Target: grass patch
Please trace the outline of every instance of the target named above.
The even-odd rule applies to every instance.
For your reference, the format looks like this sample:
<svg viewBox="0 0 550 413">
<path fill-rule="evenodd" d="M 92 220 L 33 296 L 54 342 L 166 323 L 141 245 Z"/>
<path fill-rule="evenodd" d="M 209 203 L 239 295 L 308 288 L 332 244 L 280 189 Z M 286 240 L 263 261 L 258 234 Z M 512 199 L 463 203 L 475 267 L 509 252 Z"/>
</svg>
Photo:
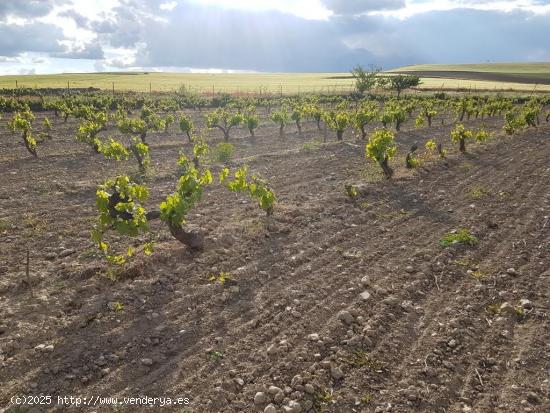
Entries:
<svg viewBox="0 0 550 413">
<path fill-rule="evenodd" d="M 44 220 L 39 218 L 34 215 L 29 213 L 24 213 L 22 223 L 26 230 L 28 237 L 32 237 L 39 236 L 45 232 L 47 228 L 47 222 Z"/>
<path fill-rule="evenodd" d="M 345 185 L 345 191 L 347 196 L 351 199 L 356 198 L 359 194 L 359 192 L 356 186 L 354 185 Z"/>
<path fill-rule="evenodd" d="M 327 404 L 331 403 L 334 399 L 332 390 L 329 390 L 325 388 L 321 388 L 316 395 L 315 400 L 316 398 L 317 405 Z"/>
<path fill-rule="evenodd" d="M 367 162 L 364 168 L 361 172 L 361 176 L 363 180 L 369 183 L 379 182 L 385 180 L 385 178 L 381 168 L 376 164 L 372 162 Z"/>
<path fill-rule="evenodd" d="M 489 195 L 490 193 L 489 189 L 486 188 L 482 186 L 476 186 L 468 188 L 465 192 L 468 198 L 477 200 Z"/>
<path fill-rule="evenodd" d="M 355 350 L 347 357 L 342 359 L 342 361 L 352 367 L 356 368 L 360 368 L 366 366 L 373 370 L 377 370 L 379 367 L 370 357 L 364 350 Z"/>
<path fill-rule="evenodd" d="M 212 275 L 208 277 L 208 280 L 213 282 L 217 282 L 223 285 L 228 281 L 234 280 L 231 274 L 229 273 L 224 272 L 220 272 L 220 273 L 216 275 Z"/>
<path fill-rule="evenodd" d="M 473 246 L 478 243 L 478 239 L 470 233 L 468 229 L 463 228 L 455 232 L 451 232 L 444 235 L 442 239 L 440 240 L 440 244 L 444 247 L 449 247 L 455 245 L 466 245 Z"/>
<path fill-rule="evenodd" d="M 360 400 L 362 404 L 369 404 L 372 400 L 373 399 L 371 395 L 369 394 L 364 394 L 361 398 Z"/>
<path fill-rule="evenodd" d="M 303 144 L 301 148 L 304 151 L 309 151 L 314 150 L 322 146 L 323 145 L 319 142 L 315 141 L 311 141 Z"/>
<path fill-rule="evenodd" d="M 480 270 L 477 270 L 473 271 L 471 270 L 467 273 L 477 280 L 479 280 L 483 279 L 487 277 L 487 274 L 486 274 Z"/>
<path fill-rule="evenodd" d="M 0 219 L 0 233 L 6 233 L 10 228 L 11 230 L 11 225 L 7 219 Z"/>
<path fill-rule="evenodd" d="M 370 203 L 367 201 L 362 201 L 359 205 L 361 209 L 367 210 L 370 206 Z"/>
<path fill-rule="evenodd" d="M 222 352 L 213 350 L 209 352 L 208 356 L 210 360 L 216 363 L 220 362 L 224 357 L 224 355 Z"/>
</svg>

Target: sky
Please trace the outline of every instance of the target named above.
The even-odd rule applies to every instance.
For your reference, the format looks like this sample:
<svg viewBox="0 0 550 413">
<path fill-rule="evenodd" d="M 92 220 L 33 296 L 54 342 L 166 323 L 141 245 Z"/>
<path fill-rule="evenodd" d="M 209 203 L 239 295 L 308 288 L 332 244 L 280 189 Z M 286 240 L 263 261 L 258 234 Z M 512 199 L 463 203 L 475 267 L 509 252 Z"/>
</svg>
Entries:
<svg viewBox="0 0 550 413">
<path fill-rule="evenodd" d="M 70 72 L 129 71 L 224 72 L 347 72 L 358 64 L 365 66 L 373 65 L 386 69 L 407 65 L 427 63 L 466 63 L 550 61 L 550 0 L 266 0 L 0 0 L 0 74 L 34 74 Z"/>
</svg>

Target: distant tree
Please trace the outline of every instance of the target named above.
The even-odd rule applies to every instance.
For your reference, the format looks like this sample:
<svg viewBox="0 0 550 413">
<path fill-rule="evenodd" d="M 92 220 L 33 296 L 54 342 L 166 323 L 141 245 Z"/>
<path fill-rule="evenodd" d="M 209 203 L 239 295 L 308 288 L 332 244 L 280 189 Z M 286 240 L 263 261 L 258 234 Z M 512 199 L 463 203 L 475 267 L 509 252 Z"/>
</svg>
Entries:
<svg viewBox="0 0 550 413">
<path fill-rule="evenodd" d="M 385 79 L 386 87 L 397 92 L 397 98 L 399 98 L 402 91 L 410 88 L 418 86 L 421 82 L 420 77 L 415 75 L 407 75 L 400 74 L 393 76 L 389 76 Z"/>
<path fill-rule="evenodd" d="M 368 70 L 365 70 L 362 66 L 358 65 L 350 72 L 355 80 L 355 86 L 358 92 L 362 94 L 372 89 L 377 85 L 378 81 L 378 76 L 382 68 L 375 67 L 374 65 L 370 65 Z"/>
</svg>

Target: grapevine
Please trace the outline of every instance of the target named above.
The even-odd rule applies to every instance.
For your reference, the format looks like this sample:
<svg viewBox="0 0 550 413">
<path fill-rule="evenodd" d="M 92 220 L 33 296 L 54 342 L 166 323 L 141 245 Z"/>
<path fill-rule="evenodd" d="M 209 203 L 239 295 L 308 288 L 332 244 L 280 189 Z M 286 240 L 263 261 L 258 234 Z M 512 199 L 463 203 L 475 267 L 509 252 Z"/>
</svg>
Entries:
<svg viewBox="0 0 550 413">
<path fill-rule="evenodd" d="M 366 145 L 366 157 L 375 160 L 381 167 L 387 179 L 392 177 L 393 173 L 393 169 L 389 166 L 389 162 L 394 156 L 397 149 L 394 139 L 395 138 L 394 133 L 386 129 L 378 129 L 369 137 L 369 141 Z"/>
<path fill-rule="evenodd" d="M 223 133 L 225 142 L 229 141 L 230 134 L 230 130 L 234 127 L 239 125 L 243 122 L 243 118 L 242 114 L 238 112 L 234 112 L 227 109 L 217 109 L 217 110 L 207 115 L 206 120 L 206 126 L 211 129 L 216 128 L 220 129 Z"/>
<path fill-rule="evenodd" d="M 32 121 L 34 120 L 34 116 L 31 111 L 27 108 L 26 110 L 20 112 L 16 112 L 11 120 L 7 126 L 14 132 L 21 132 L 23 141 L 26 148 L 29 153 L 35 157 L 38 157 L 36 149 L 36 140 L 32 134 Z"/>
<path fill-rule="evenodd" d="M 257 175 L 255 173 L 250 180 L 247 180 L 248 168 L 246 165 L 240 168 L 236 171 L 232 180 L 228 181 L 227 179 L 230 173 L 229 168 L 224 168 L 220 174 L 219 178 L 221 183 L 225 183 L 229 190 L 233 192 L 248 192 L 250 197 L 257 200 L 260 208 L 265 211 L 267 216 L 271 216 L 273 212 L 273 208 L 276 201 L 276 197 L 275 194 L 266 181 Z"/>
</svg>

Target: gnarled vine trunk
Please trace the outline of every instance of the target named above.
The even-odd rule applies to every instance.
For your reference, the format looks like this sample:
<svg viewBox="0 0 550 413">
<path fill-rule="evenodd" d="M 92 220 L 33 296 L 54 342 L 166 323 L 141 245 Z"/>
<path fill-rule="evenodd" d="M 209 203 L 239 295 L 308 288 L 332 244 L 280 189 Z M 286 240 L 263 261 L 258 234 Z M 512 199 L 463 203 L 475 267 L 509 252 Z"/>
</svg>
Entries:
<svg viewBox="0 0 550 413">
<path fill-rule="evenodd" d="M 168 225 L 171 235 L 180 242 L 186 245 L 192 249 L 199 250 L 203 248 L 204 244 L 204 236 L 198 229 L 194 229 L 188 230 L 181 226 L 176 226 Z M 153 220 L 160 219 L 160 211 L 151 211 L 146 213 L 146 218 L 148 222 Z"/>
<path fill-rule="evenodd" d="M 203 248 L 204 244 L 204 235 L 197 230 L 187 230 L 182 227 L 169 226 L 170 232 L 175 239 L 186 245 L 192 249 L 199 250 Z"/>
<path fill-rule="evenodd" d="M 33 155 L 36 159 L 38 157 L 37 153 L 36 148 L 31 146 L 29 142 L 28 135 L 28 134 L 26 131 L 23 135 L 23 139 L 25 146 L 29 153 Z"/>
<path fill-rule="evenodd" d="M 367 133 L 365 129 L 365 125 L 361 125 L 361 134 L 362 140 L 366 140 L 367 138 Z"/>
<path fill-rule="evenodd" d="M 393 176 L 394 170 L 389 166 L 388 159 L 386 158 L 380 162 L 380 165 L 383 171 L 386 178 L 389 179 Z"/>
</svg>

